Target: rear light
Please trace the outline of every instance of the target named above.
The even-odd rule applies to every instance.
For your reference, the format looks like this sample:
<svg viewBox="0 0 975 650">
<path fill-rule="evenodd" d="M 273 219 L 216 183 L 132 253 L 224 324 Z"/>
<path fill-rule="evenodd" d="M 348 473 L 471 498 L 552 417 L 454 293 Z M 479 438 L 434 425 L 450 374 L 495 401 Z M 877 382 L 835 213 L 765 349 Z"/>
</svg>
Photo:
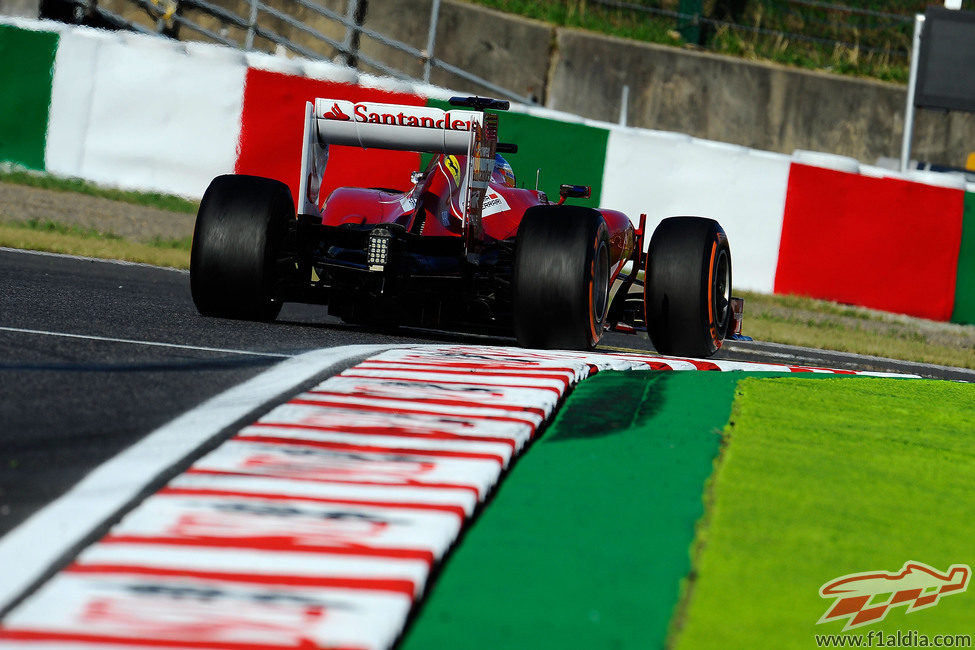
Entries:
<svg viewBox="0 0 975 650">
<path fill-rule="evenodd" d="M 367 252 L 367 263 L 370 271 L 381 271 L 389 261 L 389 257 L 390 243 L 392 239 L 391 233 L 386 228 L 377 228 L 370 233 L 368 241 Z"/>
</svg>

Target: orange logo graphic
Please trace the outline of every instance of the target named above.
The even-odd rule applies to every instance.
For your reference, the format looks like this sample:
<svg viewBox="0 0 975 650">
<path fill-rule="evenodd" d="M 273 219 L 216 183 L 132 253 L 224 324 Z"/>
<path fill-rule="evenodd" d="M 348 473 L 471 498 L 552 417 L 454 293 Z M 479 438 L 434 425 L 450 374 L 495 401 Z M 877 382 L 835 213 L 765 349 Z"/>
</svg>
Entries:
<svg viewBox="0 0 975 650">
<path fill-rule="evenodd" d="M 816 624 L 847 618 L 843 631 L 884 620 L 891 607 L 907 605 L 907 613 L 935 606 L 943 595 L 950 595 L 964 592 L 967 588 L 971 574 L 970 566 L 962 564 L 954 564 L 944 573 L 920 562 L 908 561 L 899 572 L 873 571 L 846 575 L 829 581 L 820 588 L 819 593 L 822 598 L 838 598 Z"/>
</svg>

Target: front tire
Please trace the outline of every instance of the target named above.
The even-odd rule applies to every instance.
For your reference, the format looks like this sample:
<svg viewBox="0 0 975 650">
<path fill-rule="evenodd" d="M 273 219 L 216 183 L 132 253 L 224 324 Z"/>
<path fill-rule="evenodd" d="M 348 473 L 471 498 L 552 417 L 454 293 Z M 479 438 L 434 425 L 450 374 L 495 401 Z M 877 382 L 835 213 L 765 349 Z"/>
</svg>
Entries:
<svg viewBox="0 0 975 650">
<path fill-rule="evenodd" d="M 717 221 L 699 217 L 672 217 L 662 221 L 652 236 L 647 257 L 644 300 L 647 329 L 654 348 L 661 354 L 704 358 L 712 356 L 721 346 L 731 322 L 731 256 L 727 236 Z"/>
<path fill-rule="evenodd" d="M 283 304 L 274 297 L 274 287 L 283 272 L 278 260 L 287 231 L 289 220 L 295 220 L 294 202 L 287 184 L 261 177 L 238 175 L 225 175 L 214 178 L 204 195 L 196 221 L 191 252 L 190 277 L 192 298 L 199 312 L 206 316 L 266 321 L 276 318 Z"/>
<path fill-rule="evenodd" d="M 536 206 L 527 210 L 520 224 L 516 241 L 513 281 L 513 323 L 518 344 L 524 347 L 587 350 L 592 349 L 601 338 L 609 308 L 609 271 L 610 261 L 608 228 L 601 214 L 593 209 L 576 206 Z"/>
</svg>

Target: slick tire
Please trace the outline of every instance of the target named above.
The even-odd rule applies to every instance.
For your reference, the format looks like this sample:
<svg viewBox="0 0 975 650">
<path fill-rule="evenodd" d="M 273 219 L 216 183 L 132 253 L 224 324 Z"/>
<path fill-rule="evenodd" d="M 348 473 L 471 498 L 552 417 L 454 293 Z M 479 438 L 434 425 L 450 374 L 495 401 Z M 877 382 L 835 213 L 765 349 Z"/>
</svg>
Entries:
<svg viewBox="0 0 975 650">
<path fill-rule="evenodd" d="M 224 175 L 214 179 L 204 194 L 196 221 L 191 252 L 190 279 L 192 298 L 201 315 L 260 321 L 269 321 L 276 318 L 283 304 L 274 297 L 274 287 L 282 272 L 278 262 L 278 255 L 286 235 L 289 221 L 295 219 L 295 209 L 289 188 L 281 182 L 261 177 L 238 175 Z"/>
<path fill-rule="evenodd" d="M 648 250 L 645 281 L 644 302 L 648 334 L 655 349 L 662 354 L 703 358 L 712 356 L 721 346 L 729 327 L 731 316 L 730 302 L 732 277 L 730 248 L 726 234 L 716 221 L 699 217 L 672 217 L 662 221 L 653 233 Z"/>
<path fill-rule="evenodd" d="M 534 348 L 591 350 L 601 338 L 609 308 L 609 271 L 610 259 L 608 229 L 603 217 L 596 210 L 575 206 L 536 206 L 526 211 L 517 233 L 513 279 L 513 323 L 516 337 L 520 346 Z"/>
</svg>

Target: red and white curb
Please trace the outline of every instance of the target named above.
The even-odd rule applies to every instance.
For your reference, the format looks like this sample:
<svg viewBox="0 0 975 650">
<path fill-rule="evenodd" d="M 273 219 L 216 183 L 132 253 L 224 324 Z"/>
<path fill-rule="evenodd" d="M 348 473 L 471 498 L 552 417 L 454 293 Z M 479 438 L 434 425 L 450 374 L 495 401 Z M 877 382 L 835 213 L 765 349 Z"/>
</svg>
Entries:
<svg viewBox="0 0 975 650">
<path fill-rule="evenodd" d="M 92 647 L 261 649 L 308 648 L 388 648 L 395 642 L 431 573 L 511 463 L 552 414 L 570 387 L 593 372 L 604 369 L 841 372 L 783 365 L 677 359 L 630 354 L 594 354 L 467 346 L 419 346 L 385 350 L 277 406 L 245 427 L 142 502 L 7 615 L 0 626 L 0 648 L 88 648 Z"/>
</svg>

